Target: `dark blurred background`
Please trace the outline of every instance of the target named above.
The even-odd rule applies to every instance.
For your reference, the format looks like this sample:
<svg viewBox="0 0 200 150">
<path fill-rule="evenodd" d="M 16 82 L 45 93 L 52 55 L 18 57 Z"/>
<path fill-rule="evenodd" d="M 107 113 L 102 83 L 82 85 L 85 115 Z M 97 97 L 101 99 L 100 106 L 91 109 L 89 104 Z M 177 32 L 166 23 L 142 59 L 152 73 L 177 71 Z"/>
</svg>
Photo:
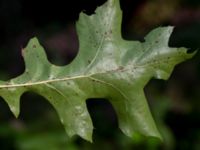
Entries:
<svg viewBox="0 0 200 150">
<path fill-rule="evenodd" d="M 125 136 L 118 128 L 117 118 L 114 110 L 110 103 L 105 99 L 91 99 L 87 100 L 87 106 L 93 121 L 94 127 L 93 144 L 87 142 L 76 136 L 72 138 L 68 138 L 60 122 L 57 114 L 51 105 L 45 99 L 33 93 L 25 93 L 21 99 L 21 112 L 19 118 L 15 119 L 4 100 L 0 98 L 0 150 L 42 150 L 46 149 L 51 150 L 98 150 L 102 149 L 107 150 L 130 150 L 134 149 L 139 150 L 200 150 L 200 56 L 199 52 L 195 57 L 188 61 L 176 66 L 173 73 L 168 81 L 156 80 L 151 80 L 145 88 L 145 92 L 151 109 L 159 129 L 164 139 L 164 143 L 152 138 L 146 138 L 139 135 L 132 139 Z M 63 2 L 59 0 L 54 1 L 42 2 L 38 0 L 0 0 L 0 80 L 6 80 L 15 77 L 22 73 L 24 69 L 24 63 L 21 54 L 21 49 L 26 46 L 29 39 L 34 36 L 37 36 L 44 47 L 51 62 L 57 65 L 66 65 L 76 56 L 78 48 L 78 42 L 75 28 L 75 24 L 81 11 L 91 15 L 96 8 L 105 2 L 105 0 L 76 0 Z M 200 0 L 194 0 L 121 0 L 121 7 L 123 11 L 122 34 L 125 39 L 130 40 L 143 40 L 144 36 L 151 30 L 159 26 L 174 25 L 175 29 L 170 39 L 170 47 L 189 47 L 191 52 L 200 48 Z"/>
</svg>

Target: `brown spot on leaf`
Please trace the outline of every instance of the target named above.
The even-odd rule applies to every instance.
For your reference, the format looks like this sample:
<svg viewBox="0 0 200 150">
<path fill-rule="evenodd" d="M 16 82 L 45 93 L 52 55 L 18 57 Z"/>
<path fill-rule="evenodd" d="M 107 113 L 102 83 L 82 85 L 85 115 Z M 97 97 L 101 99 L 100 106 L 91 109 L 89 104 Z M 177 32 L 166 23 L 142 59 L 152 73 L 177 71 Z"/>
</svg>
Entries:
<svg viewBox="0 0 200 150">
<path fill-rule="evenodd" d="M 119 66 L 117 70 L 123 70 L 125 68 L 123 66 Z"/>
</svg>

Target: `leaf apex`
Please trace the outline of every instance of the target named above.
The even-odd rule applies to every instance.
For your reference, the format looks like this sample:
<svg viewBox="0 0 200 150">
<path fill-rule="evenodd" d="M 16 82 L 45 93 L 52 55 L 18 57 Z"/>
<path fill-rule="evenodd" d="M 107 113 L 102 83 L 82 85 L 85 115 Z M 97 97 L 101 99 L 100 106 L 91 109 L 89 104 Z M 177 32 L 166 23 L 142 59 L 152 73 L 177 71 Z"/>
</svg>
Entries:
<svg viewBox="0 0 200 150">
<path fill-rule="evenodd" d="M 30 41 L 35 41 L 39 42 L 38 38 L 35 36 L 31 38 Z"/>
<path fill-rule="evenodd" d="M 37 37 L 34 37 L 30 39 L 26 47 L 26 48 L 29 47 L 33 47 L 33 45 L 40 45 L 39 41 Z"/>
<path fill-rule="evenodd" d="M 87 134 L 82 135 L 84 134 L 80 134 L 78 133 L 79 136 L 87 141 L 91 143 L 93 143 L 93 139 L 92 136 L 93 132 L 91 132 Z"/>
<path fill-rule="evenodd" d="M 20 110 L 19 106 L 9 105 L 9 107 L 11 111 L 16 118 L 18 118 L 20 111 Z"/>
</svg>

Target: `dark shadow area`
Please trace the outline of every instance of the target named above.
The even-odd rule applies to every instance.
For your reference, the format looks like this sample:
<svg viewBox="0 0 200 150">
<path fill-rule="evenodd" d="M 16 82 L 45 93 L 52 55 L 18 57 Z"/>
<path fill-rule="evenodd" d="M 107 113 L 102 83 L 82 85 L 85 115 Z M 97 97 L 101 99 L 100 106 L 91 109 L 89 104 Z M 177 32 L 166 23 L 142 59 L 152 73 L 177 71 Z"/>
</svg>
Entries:
<svg viewBox="0 0 200 150">
<path fill-rule="evenodd" d="M 9 112 L 10 109 L 8 105 L 3 98 L 0 97 L 0 121 L 7 121 L 11 118 L 14 118 L 14 116 L 10 110 Z"/>
<path fill-rule="evenodd" d="M 11 126 L 11 122 L 15 120 L 14 116 L 11 112 L 6 102 L 1 98 L 0 99 L 0 149 L 5 150 L 15 150 L 15 140 L 14 131 Z"/>
<path fill-rule="evenodd" d="M 43 149 L 46 147 L 66 147 L 68 146 L 68 137 L 65 131 L 63 126 L 60 121 L 57 113 L 50 103 L 42 97 L 33 93 L 28 92 L 28 93 L 23 94 L 21 98 L 20 113 L 19 117 L 16 119 L 8 107 L 6 103 L 0 100 L 0 107 L 1 111 L 0 116 L 0 149 L 5 150 L 18 150 L 25 149 L 23 150 L 30 149 L 38 149 L 39 146 Z"/>
<path fill-rule="evenodd" d="M 118 130 L 118 125 L 117 116 L 114 109 L 109 101 L 105 99 L 89 99 L 85 102 L 87 102 L 87 107 L 93 122 L 94 128 L 94 135 L 102 137 L 109 139 L 108 140 L 113 138 L 114 136 L 115 131 Z M 108 129 L 113 129 L 109 131 Z M 94 138 L 95 140 L 95 137 Z"/>
<path fill-rule="evenodd" d="M 38 126 L 39 127 L 41 131 L 47 131 L 52 129 L 52 130 L 56 127 L 62 129 L 65 133 L 64 128 L 59 119 L 59 117 L 54 107 L 50 104 L 48 100 L 37 94 L 31 92 L 27 92 L 22 95 L 20 103 L 20 108 L 21 106 L 20 112 L 19 119 L 25 123 L 33 123 L 34 120 L 35 124 L 40 123 L 37 125 L 42 125 L 40 126 L 42 127 Z"/>
<path fill-rule="evenodd" d="M 199 117 L 200 115 L 199 111 L 195 110 L 193 112 L 185 114 L 178 113 L 174 111 L 169 111 L 166 117 L 166 124 L 168 124 L 171 129 L 178 140 L 176 149 L 178 150 L 182 150 L 195 149 L 197 145 L 196 144 L 198 137 L 199 139 L 200 125 L 200 121 Z M 186 144 L 188 143 L 193 143 L 192 145 Z"/>
</svg>

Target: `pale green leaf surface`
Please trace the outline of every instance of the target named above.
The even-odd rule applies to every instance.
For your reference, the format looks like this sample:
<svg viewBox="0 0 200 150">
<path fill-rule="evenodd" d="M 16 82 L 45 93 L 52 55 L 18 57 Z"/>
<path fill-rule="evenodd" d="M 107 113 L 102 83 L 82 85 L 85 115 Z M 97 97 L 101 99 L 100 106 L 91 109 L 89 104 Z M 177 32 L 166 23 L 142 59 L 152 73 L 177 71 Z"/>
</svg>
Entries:
<svg viewBox="0 0 200 150">
<path fill-rule="evenodd" d="M 109 0 L 103 6 L 99 7 L 93 15 L 89 16 L 81 12 L 77 27 L 77 31 L 79 39 L 79 53 L 72 63 L 63 67 L 53 65 L 49 62 L 43 49 L 36 38 L 31 39 L 27 46 L 23 51 L 23 55 L 26 68 L 24 73 L 18 77 L 5 82 L 1 80 L 0 85 L 0 96 L 5 99 L 13 113 L 18 117 L 19 111 L 20 96 L 27 91 L 31 91 L 43 96 L 52 104 L 57 111 L 62 122 L 69 136 L 78 135 L 87 140 L 92 141 L 93 125 L 85 103 L 88 98 L 105 98 L 109 100 L 113 106 L 117 114 L 120 129 L 128 136 L 133 137 L 135 133 L 161 138 L 153 120 L 144 94 L 143 88 L 152 77 L 159 79 L 167 79 L 170 75 L 175 65 L 187 59 L 191 58 L 194 54 L 187 54 L 186 48 L 172 48 L 168 47 L 168 41 L 174 27 L 161 27 L 154 30 L 145 37 L 145 42 L 131 41 L 126 41 L 121 38 L 121 24 L 122 14 L 120 9 L 119 0 Z"/>
</svg>

